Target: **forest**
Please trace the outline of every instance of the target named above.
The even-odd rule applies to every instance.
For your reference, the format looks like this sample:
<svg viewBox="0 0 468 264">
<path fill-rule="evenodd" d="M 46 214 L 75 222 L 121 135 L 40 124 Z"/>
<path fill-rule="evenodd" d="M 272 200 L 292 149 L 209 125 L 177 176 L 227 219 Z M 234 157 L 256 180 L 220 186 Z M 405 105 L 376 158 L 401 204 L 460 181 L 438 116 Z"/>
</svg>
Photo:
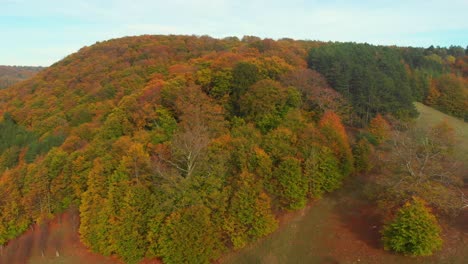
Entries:
<svg viewBox="0 0 468 264">
<path fill-rule="evenodd" d="M 1 66 L 0 64 L 0 89 L 3 89 L 8 87 L 16 83 L 27 79 L 30 78 L 36 74 L 40 71 L 44 69 L 44 67 L 17 66 Z"/>
<path fill-rule="evenodd" d="M 278 216 L 286 212 L 295 211 L 339 188 L 348 177 L 374 172 L 368 198 L 375 201 L 388 223 L 382 231 L 384 248 L 407 255 L 431 255 L 442 243 L 438 222 L 456 216 L 468 201 L 460 192 L 463 187 L 463 166 L 453 156 L 455 146 L 450 125 L 442 123 L 423 132 L 411 125 L 418 114 L 412 102 L 421 102 L 463 120 L 468 121 L 468 50 L 457 46 L 421 48 L 378 46 L 366 44 L 262 39 L 252 36 L 217 39 L 206 36 L 158 36 L 146 35 L 109 40 L 86 47 L 41 71 L 31 78 L 0 91 L 0 246 L 20 235 L 34 224 L 46 222 L 54 216 L 71 208 L 78 208 L 80 217 L 79 235 L 83 244 L 93 251 L 108 256 L 115 256 L 127 263 L 137 263 L 145 258 L 157 258 L 166 263 L 210 263 L 229 251 L 238 250 L 278 229 Z M 415 226 L 407 233 L 404 226 Z"/>
</svg>

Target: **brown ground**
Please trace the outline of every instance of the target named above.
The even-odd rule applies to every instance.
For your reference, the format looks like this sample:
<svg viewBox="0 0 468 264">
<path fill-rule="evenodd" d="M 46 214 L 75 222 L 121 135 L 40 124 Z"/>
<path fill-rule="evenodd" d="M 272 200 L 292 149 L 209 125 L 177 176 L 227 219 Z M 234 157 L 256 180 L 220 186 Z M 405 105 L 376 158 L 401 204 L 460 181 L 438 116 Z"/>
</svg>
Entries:
<svg viewBox="0 0 468 264">
<path fill-rule="evenodd" d="M 89 251 L 85 246 L 80 243 L 77 231 L 79 223 L 77 211 L 71 210 L 56 217 L 48 223 L 43 224 L 39 226 L 35 225 L 30 229 L 18 238 L 10 241 L 0 254 L 0 264 L 20 264 L 31 263 L 36 264 L 55 263 L 80 264 L 84 263 L 89 264 L 97 263 L 101 264 L 114 263 L 122 263 L 115 259 L 104 257 Z"/>
<path fill-rule="evenodd" d="M 344 188 L 322 199 L 311 203 L 307 208 L 296 212 L 284 214 L 280 218 L 280 228 L 275 233 L 240 251 L 229 254 L 218 262 L 226 263 L 356 263 L 467 263 L 468 255 L 468 209 L 464 210 L 461 215 L 450 224 L 443 224 L 443 230 L 444 242 L 443 249 L 430 258 L 411 258 L 390 253 L 382 249 L 379 231 L 381 227 L 381 221 L 374 207 L 359 196 L 358 192 L 352 191 L 359 187 L 359 181 L 346 183 Z M 104 257 L 90 252 L 80 243 L 77 232 L 78 224 L 78 215 L 76 211 L 69 211 L 55 218 L 51 222 L 32 228 L 20 237 L 10 242 L 0 253 L 0 264 L 22 264 L 27 263 L 42 264 L 61 263 L 94 264 L 121 263 L 117 259 Z M 143 264 L 160 264 L 160 260 L 144 260 Z"/>
</svg>

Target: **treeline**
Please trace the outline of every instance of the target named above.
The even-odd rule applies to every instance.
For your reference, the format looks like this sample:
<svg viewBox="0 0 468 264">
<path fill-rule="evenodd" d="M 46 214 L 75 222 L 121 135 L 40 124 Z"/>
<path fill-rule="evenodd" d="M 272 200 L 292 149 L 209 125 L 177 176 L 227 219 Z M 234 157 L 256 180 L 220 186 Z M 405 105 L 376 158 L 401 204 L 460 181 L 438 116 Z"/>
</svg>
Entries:
<svg viewBox="0 0 468 264">
<path fill-rule="evenodd" d="M 409 72 L 412 82 L 413 96 L 415 100 L 422 102 L 443 112 L 467 121 L 468 117 L 468 52 L 461 47 L 457 46 L 452 46 L 448 49 L 439 47 L 435 48 L 432 46 L 426 49 L 418 48 L 409 48 L 401 49 L 404 61 L 409 67 Z"/>
<path fill-rule="evenodd" d="M 354 124 L 366 125 L 376 113 L 389 113 L 399 117 L 414 117 L 416 113 L 412 101 L 423 102 L 444 112 L 466 120 L 468 101 L 467 71 L 465 49 L 454 45 L 449 48 L 399 48 L 350 43 L 333 43 L 310 50 L 308 57 L 309 67 L 321 73 L 333 87 L 351 101 L 357 116 Z"/>
<path fill-rule="evenodd" d="M 417 114 L 412 102 L 413 100 L 411 92 L 410 81 L 404 66 L 400 61 L 401 56 L 398 50 L 387 47 L 372 46 L 367 44 L 339 43 L 334 43 L 314 49 L 310 49 L 308 60 L 309 67 L 321 73 L 327 79 L 331 86 L 350 100 L 353 106 L 353 110 L 357 117 L 354 123 L 364 125 L 368 123 L 372 117 L 379 113 L 390 113 L 399 117 L 413 117 Z"/>
</svg>

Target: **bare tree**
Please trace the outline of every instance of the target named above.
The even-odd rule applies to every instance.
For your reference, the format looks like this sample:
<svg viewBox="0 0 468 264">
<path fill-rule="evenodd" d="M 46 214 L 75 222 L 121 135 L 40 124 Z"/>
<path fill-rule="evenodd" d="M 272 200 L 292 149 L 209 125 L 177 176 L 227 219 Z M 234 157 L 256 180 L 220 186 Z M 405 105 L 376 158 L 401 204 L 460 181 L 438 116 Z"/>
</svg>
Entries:
<svg viewBox="0 0 468 264">
<path fill-rule="evenodd" d="M 211 137 L 214 137 L 220 134 L 224 128 L 224 119 L 221 107 L 213 103 L 209 97 L 201 91 L 199 87 L 195 86 L 191 87 L 187 87 L 183 94 L 180 94 L 176 102 L 176 108 L 179 119 L 179 129 L 174 136 L 170 148 L 170 159 L 160 154 L 159 159 L 173 166 L 183 177 L 188 178 L 192 176 L 208 145 Z"/>
<path fill-rule="evenodd" d="M 460 209 L 468 206 L 467 201 L 463 192 L 460 187 L 463 186 L 461 164 L 453 155 L 454 141 L 453 130 L 445 124 L 441 124 L 426 131 L 414 128 L 410 128 L 406 131 L 395 131 L 390 146 L 390 155 L 383 161 L 383 166 L 389 173 L 385 173 L 378 179 L 378 183 L 383 187 L 385 199 L 393 199 L 393 203 L 399 203 L 414 196 L 418 196 L 424 199 L 437 209 L 449 215 L 456 215 Z"/>
</svg>

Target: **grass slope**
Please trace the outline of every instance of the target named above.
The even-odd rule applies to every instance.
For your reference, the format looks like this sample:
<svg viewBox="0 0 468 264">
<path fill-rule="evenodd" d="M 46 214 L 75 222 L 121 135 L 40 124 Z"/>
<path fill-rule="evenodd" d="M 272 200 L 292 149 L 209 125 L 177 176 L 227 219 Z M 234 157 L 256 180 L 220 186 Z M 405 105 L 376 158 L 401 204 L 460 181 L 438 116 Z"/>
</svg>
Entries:
<svg viewBox="0 0 468 264">
<path fill-rule="evenodd" d="M 415 103 L 416 108 L 420 114 L 416 120 L 416 124 L 421 127 L 425 128 L 433 126 L 445 120 L 454 128 L 456 136 L 458 156 L 466 163 L 468 163 L 468 123 L 456 118 L 443 113 L 435 109 L 420 103 Z"/>
</svg>

